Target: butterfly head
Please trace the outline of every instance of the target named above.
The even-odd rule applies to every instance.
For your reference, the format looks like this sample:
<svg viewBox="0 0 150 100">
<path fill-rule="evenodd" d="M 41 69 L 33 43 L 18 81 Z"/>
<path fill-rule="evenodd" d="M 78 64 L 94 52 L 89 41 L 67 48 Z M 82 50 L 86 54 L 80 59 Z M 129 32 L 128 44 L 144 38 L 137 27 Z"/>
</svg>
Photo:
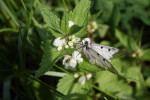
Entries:
<svg viewBox="0 0 150 100">
<path fill-rule="evenodd" d="M 84 49 L 88 49 L 86 48 L 90 47 L 91 40 L 89 39 L 91 38 L 86 38 L 84 39 L 83 39 L 81 43 L 76 45 L 76 50 L 80 52 Z"/>
<path fill-rule="evenodd" d="M 86 38 L 82 40 L 82 45 L 85 46 L 89 46 L 91 42 L 90 38 Z"/>
</svg>

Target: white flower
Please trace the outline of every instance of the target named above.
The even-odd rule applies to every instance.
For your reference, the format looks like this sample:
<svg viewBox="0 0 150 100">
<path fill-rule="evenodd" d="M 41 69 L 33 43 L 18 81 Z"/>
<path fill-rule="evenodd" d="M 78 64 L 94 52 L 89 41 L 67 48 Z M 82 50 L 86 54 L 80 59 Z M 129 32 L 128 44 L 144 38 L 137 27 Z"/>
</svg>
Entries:
<svg viewBox="0 0 150 100">
<path fill-rule="evenodd" d="M 60 51 L 61 50 L 63 45 L 64 45 L 65 41 L 65 39 L 62 39 L 59 37 L 55 39 L 53 43 L 54 46 L 58 47 L 57 50 Z"/>
<path fill-rule="evenodd" d="M 82 85 L 84 85 L 86 80 L 86 79 L 85 75 L 84 75 L 80 76 L 80 78 L 78 80 L 78 82 Z"/>
<path fill-rule="evenodd" d="M 69 27 L 73 26 L 74 24 L 74 22 L 70 21 L 69 22 Z"/>
<path fill-rule="evenodd" d="M 92 74 L 90 73 L 86 75 L 87 80 L 89 80 L 92 76 Z"/>
<path fill-rule="evenodd" d="M 76 70 L 77 61 L 73 59 L 70 59 L 70 61 L 65 63 L 64 62 L 65 68 L 65 69 L 74 70 Z"/>
<path fill-rule="evenodd" d="M 70 55 L 66 55 L 63 60 L 63 65 L 65 65 L 65 69 L 76 70 L 77 61 L 73 59 Z"/>
<path fill-rule="evenodd" d="M 77 64 L 83 61 L 83 58 L 81 58 L 81 54 L 77 51 L 74 51 L 72 55 L 72 57 L 68 55 L 65 56 L 63 60 L 63 65 L 65 65 L 65 69 L 76 70 L 76 68 Z"/>
<path fill-rule="evenodd" d="M 72 55 L 73 59 L 75 59 L 78 63 L 83 62 L 83 58 L 81 58 L 81 54 L 77 51 L 74 51 Z"/>
<path fill-rule="evenodd" d="M 77 74 L 76 72 L 74 75 L 74 78 L 78 78 L 79 76 L 78 72 Z"/>
<path fill-rule="evenodd" d="M 62 48 L 62 46 L 58 46 L 57 50 L 60 51 Z"/>
<path fill-rule="evenodd" d="M 68 45 L 64 45 L 66 46 L 64 47 L 68 49 L 70 47 Z"/>
</svg>

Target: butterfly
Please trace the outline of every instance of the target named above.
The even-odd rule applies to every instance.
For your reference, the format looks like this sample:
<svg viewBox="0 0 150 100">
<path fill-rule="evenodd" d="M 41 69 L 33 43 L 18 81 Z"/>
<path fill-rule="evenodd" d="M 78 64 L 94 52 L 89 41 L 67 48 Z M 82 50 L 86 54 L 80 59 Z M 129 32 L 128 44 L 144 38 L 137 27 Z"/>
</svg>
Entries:
<svg viewBox="0 0 150 100">
<path fill-rule="evenodd" d="M 76 46 L 76 48 L 79 52 L 83 51 L 87 58 L 88 57 L 90 59 L 90 63 L 101 67 L 104 68 L 109 71 L 115 74 L 118 74 L 117 70 L 116 70 L 110 62 L 112 58 L 118 57 L 119 56 L 125 53 L 125 52 L 126 51 L 122 50 L 112 47 L 103 45 L 95 43 L 92 43 L 90 39 L 91 38 L 84 38 L 86 39 L 82 40 L 82 42 Z"/>
</svg>

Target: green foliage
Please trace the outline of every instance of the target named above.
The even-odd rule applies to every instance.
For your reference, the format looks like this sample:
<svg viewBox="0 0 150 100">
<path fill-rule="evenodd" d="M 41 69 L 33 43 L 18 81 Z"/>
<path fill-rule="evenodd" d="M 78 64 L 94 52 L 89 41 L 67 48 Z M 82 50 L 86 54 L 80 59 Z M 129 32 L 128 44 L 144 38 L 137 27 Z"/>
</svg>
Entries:
<svg viewBox="0 0 150 100">
<path fill-rule="evenodd" d="M 43 6 L 39 3 L 38 3 L 41 13 L 43 16 L 46 23 L 47 23 L 48 27 L 60 32 L 62 32 L 60 28 L 60 19 L 51 12 L 50 12 Z"/>
<path fill-rule="evenodd" d="M 71 11 L 69 15 L 70 15 L 70 18 L 69 19 L 75 23 L 75 24 L 80 26 L 85 25 L 87 25 L 88 24 L 86 20 L 88 19 L 88 17 L 87 19 L 90 7 L 90 1 L 88 0 L 81 0 L 78 4 L 74 9 L 72 13 Z"/>
<path fill-rule="evenodd" d="M 84 71 L 87 72 L 97 72 L 101 70 L 102 69 L 94 65 L 92 65 L 89 63 L 84 61 L 80 63 L 78 67 L 79 67 L 79 69 L 83 71 L 84 73 Z"/>
<path fill-rule="evenodd" d="M 145 49 L 147 50 L 143 50 L 143 56 L 142 54 L 141 59 L 145 60 L 150 61 L 150 49 Z"/>
<path fill-rule="evenodd" d="M 115 75 L 111 73 L 105 71 L 103 72 L 98 72 L 96 75 L 96 81 L 99 85 L 100 88 L 104 91 L 115 95 L 122 99 L 129 99 L 131 100 L 132 98 L 132 87 L 127 85 L 124 81 L 125 80 L 120 79 Z"/>
<path fill-rule="evenodd" d="M 150 13 L 149 0 L 74 0 L 22 0 L 18 1 L 12 0 L 0 0 L 0 52 L 0 77 L 1 85 L 0 83 L 1 91 L 0 100 L 46 100 L 44 99 L 53 100 L 125 100 L 148 100 L 150 91 L 150 70 L 149 66 L 150 56 L 149 30 L 150 24 Z M 53 44 L 54 40 L 58 37 L 69 40 L 69 37 L 73 35 L 81 39 L 87 38 L 89 36 L 93 42 L 114 47 L 121 49 L 125 49 L 126 53 L 123 57 L 112 59 L 111 63 L 119 74 L 117 75 L 112 73 L 97 66 L 91 64 L 88 58 L 82 53 L 83 62 L 77 63 L 76 70 L 69 70 L 62 62 L 65 55 L 71 55 L 75 50 L 75 43 L 73 48 L 65 49 L 64 43 L 62 50 L 58 51 L 57 48 Z M 98 28 L 95 32 L 89 33 L 87 25 L 95 21 L 96 21 Z M 80 77 L 82 76 L 86 77 L 82 81 L 86 80 L 84 85 L 79 82 Z M 75 22 L 73 26 L 69 27 L 69 21 Z"/>
</svg>

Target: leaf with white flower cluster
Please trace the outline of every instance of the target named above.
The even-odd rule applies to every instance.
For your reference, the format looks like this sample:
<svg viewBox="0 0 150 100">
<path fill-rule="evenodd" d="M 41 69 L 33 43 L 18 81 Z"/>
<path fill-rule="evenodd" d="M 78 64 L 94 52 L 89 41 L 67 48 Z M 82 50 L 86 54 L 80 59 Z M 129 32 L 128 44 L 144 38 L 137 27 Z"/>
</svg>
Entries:
<svg viewBox="0 0 150 100">
<path fill-rule="evenodd" d="M 52 70 L 53 65 L 62 57 L 67 54 L 71 54 L 74 50 L 75 49 L 67 49 L 59 51 L 58 51 L 56 47 L 52 46 L 52 41 L 47 41 L 44 46 L 44 50 L 43 48 L 44 53 L 42 57 L 41 64 L 40 62 L 40 67 L 37 72 L 35 76 L 37 78 L 44 74 L 46 72 L 50 70 L 51 68 Z"/>
</svg>

